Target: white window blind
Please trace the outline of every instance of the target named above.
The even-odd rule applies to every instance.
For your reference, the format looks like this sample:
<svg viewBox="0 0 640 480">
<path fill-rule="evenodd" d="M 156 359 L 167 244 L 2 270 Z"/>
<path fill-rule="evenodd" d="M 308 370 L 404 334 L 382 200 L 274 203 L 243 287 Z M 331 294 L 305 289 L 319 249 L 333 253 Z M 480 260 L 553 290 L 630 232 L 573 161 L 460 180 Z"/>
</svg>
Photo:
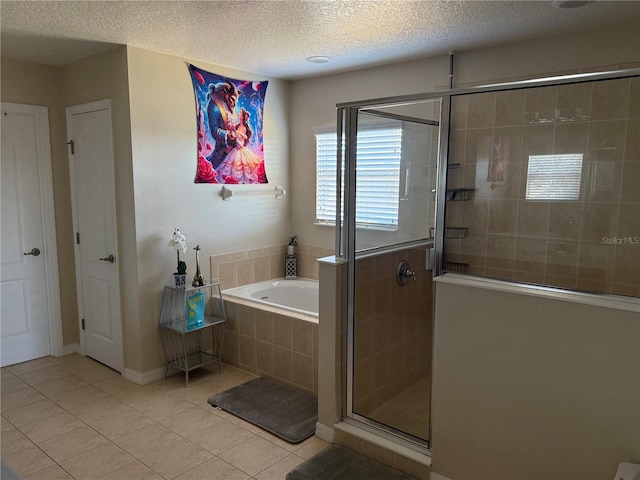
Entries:
<svg viewBox="0 0 640 480">
<path fill-rule="evenodd" d="M 579 200 L 582 169 L 583 153 L 569 154 L 529 155 L 526 189 L 526 200 Z"/>
<path fill-rule="evenodd" d="M 335 223 L 336 212 L 337 166 L 337 133 L 330 133 L 316 134 L 316 222 L 321 223 Z"/>
<path fill-rule="evenodd" d="M 400 128 L 377 128 L 358 131 L 357 139 L 356 170 L 356 223 L 361 227 L 397 229 L 402 131 Z M 336 201 L 336 161 L 337 137 L 335 133 L 316 134 L 316 159 L 317 163 L 316 190 L 316 221 L 320 223 L 335 223 Z"/>
</svg>

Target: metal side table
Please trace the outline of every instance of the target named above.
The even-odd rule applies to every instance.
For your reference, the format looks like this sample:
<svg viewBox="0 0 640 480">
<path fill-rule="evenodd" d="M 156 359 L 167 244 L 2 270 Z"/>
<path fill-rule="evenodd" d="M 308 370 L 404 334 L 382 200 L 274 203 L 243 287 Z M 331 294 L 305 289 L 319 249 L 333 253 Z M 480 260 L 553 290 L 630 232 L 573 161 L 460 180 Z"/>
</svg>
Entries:
<svg viewBox="0 0 640 480">
<path fill-rule="evenodd" d="M 224 336 L 224 324 L 226 320 L 226 313 L 219 283 L 213 281 L 202 286 L 180 288 L 169 286 L 164 287 L 159 323 L 166 362 L 163 377 L 165 379 L 170 367 L 180 370 L 185 372 L 185 386 L 189 385 L 189 372 L 204 365 L 217 361 L 222 374 L 222 365 L 221 361 Z M 187 304 L 195 298 L 199 299 L 204 315 L 195 316 Z"/>
</svg>

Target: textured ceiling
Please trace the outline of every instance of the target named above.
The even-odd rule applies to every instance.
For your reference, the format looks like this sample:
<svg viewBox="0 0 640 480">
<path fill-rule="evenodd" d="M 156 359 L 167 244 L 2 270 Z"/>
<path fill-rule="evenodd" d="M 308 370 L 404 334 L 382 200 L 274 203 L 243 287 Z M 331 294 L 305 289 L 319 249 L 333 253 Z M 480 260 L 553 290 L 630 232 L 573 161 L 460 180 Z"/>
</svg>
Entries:
<svg viewBox="0 0 640 480">
<path fill-rule="evenodd" d="M 24 1 L 0 0 L 0 27 L 2 56 L 43 64 L 59 66 L 125 44 L 172 55 L 222 65 L 277 78 L 294 79 L 442 54 L 537 38 L 634 23 L 640 26 L 640 1 L 596 1 L 576 9 L 557 9 L 548 1 L 313 0 L 109 1 Z M 314 55 L 330 56 L 332 61 L 325 64 L 310 64 L 305 58 Z"/>
</svg>

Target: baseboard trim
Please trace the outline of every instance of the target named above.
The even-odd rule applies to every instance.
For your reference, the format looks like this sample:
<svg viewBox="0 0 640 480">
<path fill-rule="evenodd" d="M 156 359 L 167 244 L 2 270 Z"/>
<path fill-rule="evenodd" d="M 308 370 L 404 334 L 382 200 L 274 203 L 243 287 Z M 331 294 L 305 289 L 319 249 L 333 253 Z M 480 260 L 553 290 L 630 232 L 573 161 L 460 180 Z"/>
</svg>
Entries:
<svg viewBox="0 0 640 480">
<path fill-rule="evenodd" d="M 57 356 L 63 356 L 81 352 L 80 351 L 80 346 L 77 342 L 72 344 L 64 345 L 61 354 Z"/>
<path fill-rule="evenodd" d="M 123 371 L 122 376 L 126 379 L 140 385 L 143 385 L 162 379 L 164 374 L 164 367 L 163 367 L 142 373 L 136 371 L 125 367 Z"/>
<path fill-rule="evenodd" d="M 316 426 L 315 435 L 319 438 L 330 443 L 334 443 L 335 439 L 335 433 L 334 429 L 318 422 L 317 421 Z"/>
</svg>

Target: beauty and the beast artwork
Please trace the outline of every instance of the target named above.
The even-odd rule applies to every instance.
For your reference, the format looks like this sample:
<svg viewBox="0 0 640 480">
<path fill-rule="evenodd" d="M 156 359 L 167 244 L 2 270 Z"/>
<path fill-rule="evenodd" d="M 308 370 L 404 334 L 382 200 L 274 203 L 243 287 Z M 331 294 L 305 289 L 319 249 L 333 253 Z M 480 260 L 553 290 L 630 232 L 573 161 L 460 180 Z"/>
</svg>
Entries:
<svg viewBox="0 0 640 480">
<path fill-rule="evenodd" d="M 198 162 L 195 183 L 248 184 L 268 183 L 264 163 L 263 138 L 263 118 L 264 100 L 268 81 L 243 81 L 217 75 L 189 65 L 189 69 L 195 92 L 198 132 Z"/>
</svg>

